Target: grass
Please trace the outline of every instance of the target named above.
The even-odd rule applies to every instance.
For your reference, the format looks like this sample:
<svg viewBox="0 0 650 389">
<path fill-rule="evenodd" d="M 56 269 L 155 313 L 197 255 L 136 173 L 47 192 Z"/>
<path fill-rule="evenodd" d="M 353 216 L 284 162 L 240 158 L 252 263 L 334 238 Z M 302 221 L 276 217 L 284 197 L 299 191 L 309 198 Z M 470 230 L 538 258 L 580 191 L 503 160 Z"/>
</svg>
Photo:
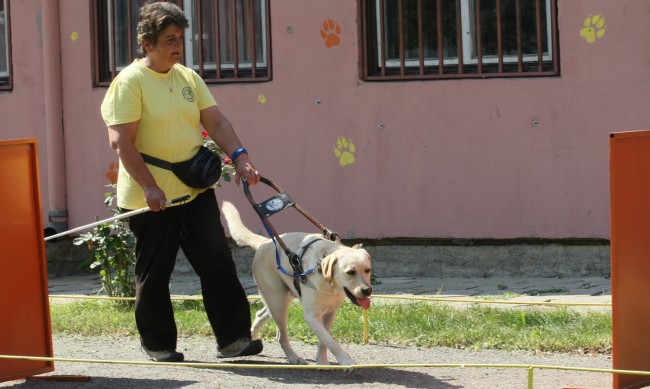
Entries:
<svg viewBox="0 0 650 389">
<path fill-rule="evenodd" d="M 602 311 L 576 311 L 563 307 L 538 309 L 526 308 L 495 308 L 480 304 L 472 304 L 464 308 L 460 308 L 441 303 L 416 302 L 412 303 L 383 303 L 374 305 L 369 311 L 369 343 L 429 348 L 440 346 L 475 350 L 482 349 L 522 350 L 549 352 L 571 352 L 611 354 L 611 313 Z M 137 337 L 132 308 L 118 305 L 109 301 L 91 300 L 64 304 L 51 304 L 52 331 L 56 334 L 77 334 L 89 336 L 116 335 Z M 213 336 L 201 301 L 175 301 L 174 306 L 179 336 Z M 332 331 L 335 338 L 343 343 L 363 343 L 363 313 L 359 308 L 346 302 L 340 309 Z M 294 340 L 315 344 L 317 340 L 302 318 L 302 310 L 299 304 L 295 303 L 290 306 L 289 323 L 290 337 Z M 270 342 L 275 336 L 275 324 L 270 320 L 263 329 L 262 337 Z M 260 301 L 252 301 L 251 314 L 261 308 Z"/>
</svg>

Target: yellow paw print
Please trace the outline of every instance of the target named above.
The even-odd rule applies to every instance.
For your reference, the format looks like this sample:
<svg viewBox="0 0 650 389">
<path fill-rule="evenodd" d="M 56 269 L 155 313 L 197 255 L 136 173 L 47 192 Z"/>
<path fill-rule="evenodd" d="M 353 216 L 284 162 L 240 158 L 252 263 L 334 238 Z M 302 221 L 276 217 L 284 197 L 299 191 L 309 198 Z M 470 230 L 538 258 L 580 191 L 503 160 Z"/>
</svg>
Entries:
<svg viewBox="0 0 650 389">
<path fill-rule="evenodd" d="M 344 137 L 340 137 L 337 139 L 337 143 L 334 149 L 334 153 L 339 161 L 340 166 L 345 166 L 351 164 L 355 162 L 355 155 L 354 157 L 355 149 L 355 145 L 351 141 Z"/>
<path fill-rule="evenodd" d="M 328 48 L 341 44 L 340 36 L 341 32 L 341 26 L 336 22 L 329 18 L 323 22 L 320 33 L 321 33 L 321 38 L 325 40 L 325 46 Z"/>
<path fill-rule="evenodd" d="M 594 43 L 597 38 L 601 38 L 604 36 L 606 29 L 604 16 L 602 14 L 598 14 L 594 16 L 590 15 L 584 20 L 584 27 L 580 31 L 580 35 L 590 44 Z"/>
</svg>

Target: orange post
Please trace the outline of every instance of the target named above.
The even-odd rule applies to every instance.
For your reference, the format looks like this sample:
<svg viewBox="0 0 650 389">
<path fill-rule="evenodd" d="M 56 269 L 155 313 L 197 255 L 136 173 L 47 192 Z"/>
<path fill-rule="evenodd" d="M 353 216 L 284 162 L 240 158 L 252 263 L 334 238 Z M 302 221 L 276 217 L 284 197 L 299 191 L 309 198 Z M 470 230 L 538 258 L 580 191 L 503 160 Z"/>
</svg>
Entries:
<svg viewBox="0 0 650 389">
<path fill-rule="evenodd" d="M 53 357 L 48 297 L 47 274 L 37 156 L 37 147 L 35 138 L 22 140 L 0 141 L 0 340 L 0 354 Z M 7 359 L 0 362 L 0 382 L 54 371 L 53 361 L 32 361 Z"/>
<path fill-rule="evenodd" d="M 611 206 L 611 260 L 612 282 L 613 358 L 613 369 L 643 371 L 650 371 L 650 184 L 650 130 L 641 131 L 614 133 L 610 135 L 610 184 Z M 614 388 L 637 388 L 650 383 L 648 376 L 614 374 Z"/>
</svg>

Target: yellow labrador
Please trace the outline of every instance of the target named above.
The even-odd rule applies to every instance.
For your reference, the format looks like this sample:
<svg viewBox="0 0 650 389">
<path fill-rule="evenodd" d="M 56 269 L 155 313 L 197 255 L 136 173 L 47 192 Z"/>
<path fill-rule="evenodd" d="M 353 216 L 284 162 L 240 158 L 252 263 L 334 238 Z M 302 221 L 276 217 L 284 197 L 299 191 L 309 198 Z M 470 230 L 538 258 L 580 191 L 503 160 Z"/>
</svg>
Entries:
<svg viewBox="0 0 650 389">
<path fill-rule="evenodd" d="M 288 249 L 302 256 L 303 270 L 318 269 L 307 276 L 307 283 L 300 283 L 300 296 L 294 285 L 294 278 L 283 273 L 278 269 L 276 261 L 276 247 L 271 239 L 254 233 L 245 227 L 236 208 L 230 203 L 224 201 L 222 209 L 232 237 L 239 246 L 247 246 L 256 250 L 252 266 L 253 275 L 265 307 L 258 311 L 251 330 L 253 339 L 257 339 L 265 322 L 272 317 L 277 326 L 279 342 L 290 364 L 308 364 L 291 347 L 287 333 L 288 311 L 290 302 L 297 297 L 303 306 L 304 319 L 319 340 L 316 362 L 322 365 L 328 364 L 328 348 L 341 365 L 352 365 L 357 364 L 341 347 L 331 335 L 331 330 L 338 309 L 346 296 L 355 304 L 365 309 L 369 308 L 372 289 L 370 281 L 371 271 L 371 259 L 367 251 L 358 247 L 350 247 L 324 239 L 322 235 L 296 232 L 280 235 Z M 289 273 L 294 274 L 289 260 L 278 244 L 282 267 Z M 309 242 L 317 240 L 304 248 Z"/>
</svg>

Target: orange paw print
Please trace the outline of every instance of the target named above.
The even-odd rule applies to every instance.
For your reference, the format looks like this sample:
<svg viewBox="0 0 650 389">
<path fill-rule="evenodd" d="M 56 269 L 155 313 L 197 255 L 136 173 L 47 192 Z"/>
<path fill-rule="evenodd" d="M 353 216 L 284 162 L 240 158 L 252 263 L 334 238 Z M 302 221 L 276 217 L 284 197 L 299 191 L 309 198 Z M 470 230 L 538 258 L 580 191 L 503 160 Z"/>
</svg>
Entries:
<svg viewBox="0 0 650 389">
<path fill-rule="evenodd" d="M 321 37 L 325 40 L 325 46 L 328 48 L 339 45 L 341 42 L 339 35 L 341 34 L 341 29 L 340 25 L 336 22 L 329 18 L 323 22 L 320 33 L 321 33 Z"/>
<path fill-rule="evenodd" d="M 109 170 L 105 173 L 105 177 L 108 179 L 111 184 L 116 184 L 117 182 L 118 173 L 119 167 L 119 161 L 115 162 L 112 162 L 109 166 Z"/>
</svg>

